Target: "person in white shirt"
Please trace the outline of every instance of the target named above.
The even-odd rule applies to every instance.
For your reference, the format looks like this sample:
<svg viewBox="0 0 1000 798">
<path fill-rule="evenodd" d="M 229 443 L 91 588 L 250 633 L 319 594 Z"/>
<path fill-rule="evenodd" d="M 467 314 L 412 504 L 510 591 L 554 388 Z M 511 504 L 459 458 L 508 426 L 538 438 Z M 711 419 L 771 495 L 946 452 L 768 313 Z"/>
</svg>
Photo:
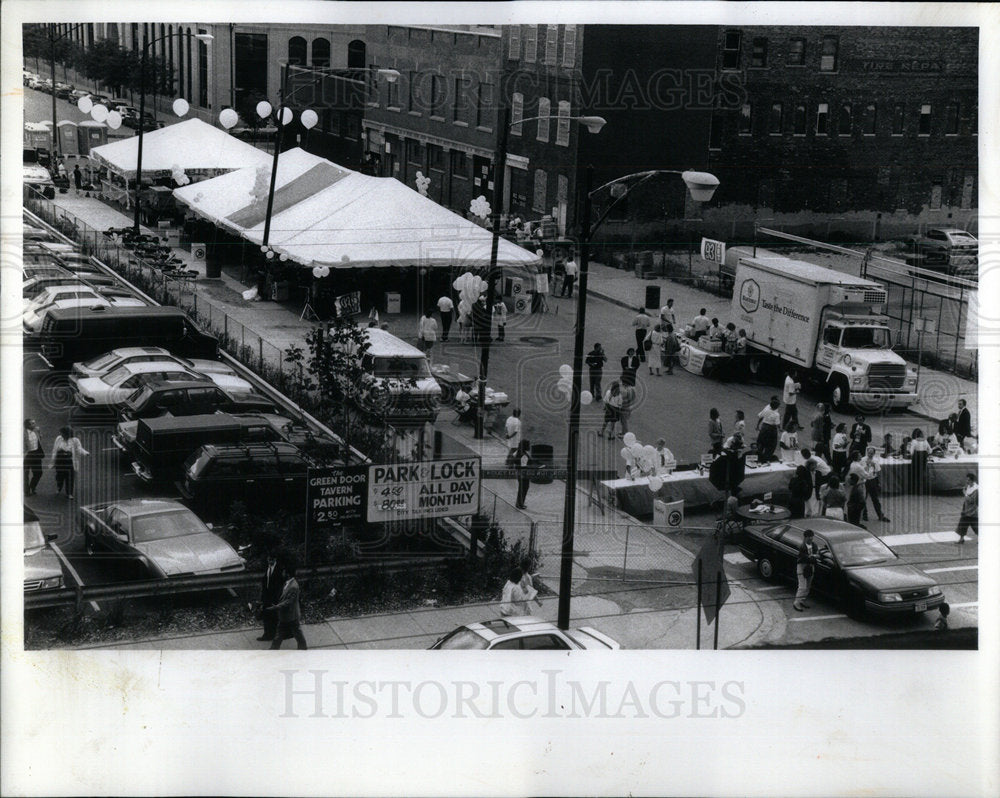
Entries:
<svg viewBox="0 0 1000 798">
<path fill-rule="evenodd" d="M 887 523 L 891 522 L 884 514 L 880 502 L 880 482 L 881 462 L 874 446 L 868 446 L 866 456 L 861 461 L 865 482 L 867 496 L 871 501 L 877 517 L 882 522 Z"/>
<path fill-rule="evenodd" d="M 656 459 L 656 473 L 660 472 L 676 466 L 676 460 L 673 454 L 666 446 L 666 442 L 664 438 L 659 438 L 655 447 L 657 452 Z"/>
<path fill-rule="evenodd" d="M 633 326 L 635 330 L 636 349 L 640 362 L 646 362 L 646 357 L 645 340 L 652 324 L 651 320 L 644 307 L 639 307 L 636 315 L 633 320 Z"/>
<path fill-rule="evenodd" d="M 762 409 L 758 415 L 758 421 L 757 425 L 758 435 L 757 441 L 758 461 L 762 464 L 770 462 L 779 441 L 780 414 L 778 410 L 780 406 L 777 396 L 772 396 L 769 404 Z"/>
<path fill-rule="evenodd" d="M 520 568 L 515 567 L 511 571 L 502 591 L 500 610 L 500 615 L 505 617 L 514 616 L 524 616 L 528 614 L 527 604 L 528 596 L 521 586 L 523 574 Z"/>
<path fill-rule="evenodd" d="M 24 446 L 23 450 L 24 458 L 24 492 L 26 496 L 34 495 L 39 481 L 43 473 L 44 450 L 41 443 L 40 431 L 34 419 L 29 418 L 24 421 Z"/>
<path fill-rule="evenodd" d="M 521 442 L 521 422 L 520 420 L 521 412 L 520 408 L 515 408 L 510 416 L 505 423 L 505 438 L 508 449 L 508 463 L 513 463 L 515 457 Z"/>
<path fill-rule="evenodd" d="M 73 499 L 76 477 L 80 470 L 82 457 L 90 454 L 75 435 L 71 427 L 64 426 L 55 440 L 53 447 L 53 467 L 55 473 L 57 492 L 65 491 L 69 499 Z"/>
<path fill-rule="evenodd" d="M 579 272 L 579 268 L 572 257 L 565 264 L 565 273 L 561 296 L 573 298 L 573 289 L 576 278 Z"/>
<path fill-rule="evenodd" d="M 437 306 L 441 317 L 442 333 L 441 338 L 442 342 L 447 342 L 452 322 L 454 306 L 453 300 L 448 295 L 443 295 L 437 302 Z"/>
<path fill-rule="evenodd" d="M 675 329 L 677 325 L 675 312 L 673 308 L 674 302 L 674 298 L 668 298 L 666 304 L 661 308 L 659 312 L 661 323 L 670 323 Z"/>
<path fill-rule="evenodd" d="M 505 329 L 507 321 L 508 312 L 505 302 L 502 297 L 498 297 L 492 311 L 492 321 L 497 325 L 497 341 L 502 343 L 505 339 Z"/>
<path fill-rule="evenodd" d="M 829 464 L 822 458 L 807 448 L 803 448 L 800 453 L 809 472 L 815 488 L 810 498 L 806 503 L 806 515 L 810 517 L 818 515 L 820 507 L 819 494 L 821 487 L 826 484 L 833 472 Z"/>
<path fill-rule="evenodd" d="M 427 354 L 429 359 L 434 342 L 437 340 L 437 322 L 431 314 L 431 310 L 427 309 L 420 319 L 418 326 L 418 340 L 420 348 Z"/>
<path fill-rule="evenodd" d="M 793 369 L 786 373 L 783 389 L 783 401 L 785 408 L 782 424 L 783 428 L 787 428 L 791 419 L 799 430 L 803 429 L 799 421 L 797 406 L 797 396 L 801 390 L 801 386 L 797 379 L 797 372 Z"/>
<path fill-rule="evenodd" d="M 692 336 L 695 341 L 708 332 L 711 326 L 711 320 L 706 316 L 707 311 L 705 308 L 701 308 L 698 315 L 692 320 Z"/>
</svg>

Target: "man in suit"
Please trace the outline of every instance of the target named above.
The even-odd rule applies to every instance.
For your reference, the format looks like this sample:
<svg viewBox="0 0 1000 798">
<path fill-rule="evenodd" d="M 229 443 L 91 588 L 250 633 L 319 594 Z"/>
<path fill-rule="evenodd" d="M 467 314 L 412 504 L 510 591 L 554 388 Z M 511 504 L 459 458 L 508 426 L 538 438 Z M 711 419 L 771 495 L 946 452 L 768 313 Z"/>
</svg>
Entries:
<svg viewBox="0 0 1000 798">
<path fill-rule="evenodd" d="M 282 642 L 286 639 L 294 637 L 297 643 L 297 648 L 303 650 L 307 649 L 307 644 L 300 626 L 301 614 L 299 601 L 300 593 L 300 588 L 295 578 L 296 570 L 295 565 L 290 565 L 286 568 L 287 578 L 284 584 L 279 601 L 271 607 L 265 607 L 265 612 L 269 609 L 277 612 L 277 630 L 270 646 L 271 650 L 280 649 Z"/>
<path fill-rule="evenodd" d="M 967 407 L 966 399 L 958 399 L 958 406 L 959 411 L 957 422 L 954 429 L 954 433 L 958 440 L 959 444 L 963 443 L 965 438 L 972 436 L 971 414 Z"/>
<path fill-rule="evenodd" d="M 261 607 L 266 608 L 275 604 L 279 601 L 285 581 L 285 574 L 274 553 L 269 551 L 267 558 L 267 566 L 261 581 Z M 272 640 L 277 630 L 277 614 L 273 611 L 262 609 L 262 614 L 264 630 L 258 641 Z"/>
</svg>

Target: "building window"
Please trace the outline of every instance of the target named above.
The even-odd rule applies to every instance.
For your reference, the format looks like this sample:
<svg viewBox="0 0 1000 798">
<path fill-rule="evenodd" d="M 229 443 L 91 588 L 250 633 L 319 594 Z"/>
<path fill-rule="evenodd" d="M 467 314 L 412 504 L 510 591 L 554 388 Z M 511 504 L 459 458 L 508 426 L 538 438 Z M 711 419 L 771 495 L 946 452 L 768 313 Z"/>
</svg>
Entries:
<svg viewBox="0 0 1000 798">
<path fill-rule="evenodd" d="M 729 31 L 725 33 L 723 52 L 723 69 L 738 69 L 740 65 L 741 31 Z"/>
<path fill-rule="evenodd" d="M 957 135 L 959 131 L 959 104 L 956 102 L 946 104 L 945 115 L 945 135 Z"/>
<path fill-rule="evenodd" d="M 568 146 L 570 137 L 570 102 L 566 101 L 559 101 L 558 106 L 558 116 L 556 142 L 557 146 Z"/>
<path fill-rule="evenodd" d="M 973 193 L 975 182 L 975 176 L 972 174 L 967 174 L 964 176 L 960 207 L 963 210 L 970 210 L 972 206 Z"/>
<path fill-rule="evenodd" d="M 806 135 L 806 106 L 803 104 L 799 104 L 795 106 L 793 117 L 793 131 L 794 135 Z"/>
<path fill-rule="evenodd" d="M 918 134 L 922 136 L 926 136 L 930 134 L 931 114 L 931 104 L 922 104 L 920 110 L 919 125 L 918 130 Z"/>
<path fill-rule="evenodd" d="M 738 135 L 750 135 L 752 131 L 752 108 L 751 104 L 747 103 L 741 106 L 739 119 L 738 122 Z"/>
<path fill-rule="evenodd" d="M 451 150 L 451 172 L 452 176 L 468 180 L 468 160 L 465 152 L 457 150 Z"/>
<path fill-rule="evenodd" d="M 366 55 L 366 46 L 364 42 L 359 40 L 353 40 L 348 45 L 348 50 L 347 69 L 361 69 L 365 68 L 367 60 Z"/>
<path fill-rule="evenodd" d="M 783 105 L 780 101 L 772 104 L 769 119 L 769 135 L 779 135 L 782 133 L 783 119 Z"/>
<path fill-rule="evenodd" d="M 444 82 L 443 76 L 435 74 L 431 76 L 431 91 L 429 112 L 432 117 L 442 118 L 443 105 L 445 97 Z"/>
<path fill-rule="evenodd" d="M 412 139 L 407 139 L 407 158 L 409 162 L 418 166 L 423 166 L 423 147 L 419 141 Z"/>
<path fill-rule="evenodd" d="M 468 93 L 471 82 L 467 76 L 462 76 L 454 79 L 454 90 L 455 94 L 453 108 L 453 121 L 468 124 L 468 114 L 469 102 Z"/>
<path fill-rule="evenodd" d="M 489 83 L 480 83 L 477 92 L 476 121 L 477 127 L 486 128 L 492 128 L 492 119 L 491 112 L 493 109 L 493 84 Z"/>
<path fill-rule="evenodd" d="M 523 119 L 523 94 L 516 92 L 512 94 L 511 107 L 510 130 L 511 135 L 520 136 L 522 132 L 521 120 Z"/>
<path fill-rule="evenodd" d="M 828 124 L 829 108 L 827 103 L 819 103 L 817 109 L 817 113 L 816 134 L 824 136 L 828 134 Z"/>
<path fill-rule="evenodd" d="M 508 60 L 520 60 L 520 55 L 521 40 L 520 33 L 520 26 L 516 25 L 509 26 L 508 55 Z"/>
<path fill-rule="evenodd" d="M 551 115 L 551 101 L 547 98 L 543 97 L 538 100 L 538 116 L 540 117 L 537 123 L 537 140 L 543 142 L 548 142 L 550 134 L 550 119 L 546 118 Z"/>
<path fill-rule="evenodd" d="M 290 39 L 288 43 L 288 63 L 291 65 L 301 65 L 303 66 L 307 64 L 307 42 L 303 37 L 295 36 Z"/>
<path fill-rule="evenodd" d="M 544 169 L 536 169 L 534 175 L 534 186 L 532 208 L 535 212 L 545 213 L 547 209 L 546 204 L 547 174 Z"/>
<path fill-rule="evenodd" d="M 935 180 L 932 184 L 929 208 L 932 210 L 940 210 L 942 203 L 943 184 L 941 180 Z"/>
<path fill-rule="evenodd" d="M 838 65 L 839 37 L 834 35 L 823 36 L 820 64 L 820 71 L 825 72 L 833 72 L 837 71 Z"/>
<path fill-rule="evenodd" d="M 789 45 L 788 66 L 805 66 L 806 44 L 806 39 L 801 37 L 790 38 Z"/>
<path fill-rule="evenodd" d="M 714 113 L 711 119 L 709 149 L 718 151 L 722 149 L 722 137 L 723 119 Z"/>
<path fill-rule="evenodd" d="M 556 66 L 558 35 L 558 25 L 546 25 L 546 36 L 544 58 L 544 64 L 548 66 Z"/>
<path fill-rule="evenodd" d="M 434 170 L 443 171 L 444 167 L 444 152 L 442 147 L 437 145 L 427 145 L 429 168 Z"/>
<path fill-rule="evenodd" d="M 401 109 L 399 98 L 399 80 L 393 83 L 387 83 L 387 104 L 389 108 L 397 111 Z"/>
<path fill-rule="evenodd" d="M 328 68 L 331 64 L 331 48 L 330 41 L 325 38 L 315 38 L 312 43 L 312 66 L 320 68 Z"/>
<path fill-rule="evenodd" d="M 898 103 L 893 106 L 892 127 L 892 135 L 902 135 L 904 131 L 905 108 L 903 104 Z"/>
<path fill-rule="evenodd" d="M 528 63 L 535 63 L 537 56 L 537 27 L 533 25 L 528 25 L 525 31 L 525 41 L 524 60 Z"/>
<path fill-rule="evenodd" d="M 852 129 L 852 106 L 848 103 L 841 104 L 838 122 L 838 135 L 845 136 L 851 135 Z"/>
<path fill-rule="evenodd" d="M 575 65 L 576 43 L 576 25 L 566 25 L 564 28 L 564 39 L 563 48 L 562 67 L 567 68 L 573 68 Z"/>
<path fill-rule="evenodd" d="M 876 131 L 877 117 L 877 108 L 875 104 L 869 104 L 866 106 L 863 127 L 863 134 L 868 136 L 875 135 Z"/>
<path fill-rule="evenodd" d="M 417 87 L 420 73 L 411 69 L 408 73 L 408 97 L 407 108 L 408 112 L 417 112 L 418 108 Z"/>
<path fill-rule="evenodd" d="M 354 114 L 345 114 L 346 124 L 346 131 L 344 134 L 348 139 L 357 140 L 361 137 L 361 131 L 360 118 Z"/>
<path fill-rule="evenodd" d="M 758 37 L 753 39 L 751 67 L 756 68 L 767 68 L 767 39 L 763 37 Z"/>
</svg>

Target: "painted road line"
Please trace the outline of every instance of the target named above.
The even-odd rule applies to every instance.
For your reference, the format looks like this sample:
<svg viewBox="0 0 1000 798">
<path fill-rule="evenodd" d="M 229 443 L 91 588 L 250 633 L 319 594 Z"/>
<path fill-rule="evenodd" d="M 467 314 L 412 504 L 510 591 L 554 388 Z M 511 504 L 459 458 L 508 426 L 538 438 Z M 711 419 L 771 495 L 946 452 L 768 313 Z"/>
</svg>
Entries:
<svg viewBox="0 0 1000 798">
<path fill-rule="evenodd" d="M 966 566 L 960 566 L 932 569 L 921 569 L 928 574 L 939 573 L 955 571 L 972 570 L 978 569 L 978 565 L 970 565 Z"/>
<path fill-rule="evenodd" d="M 954 609 L 974 607 L 978 607 L 978 601 L 973 601 L 975 602 L 970 602 L 954 604 L 949 604 L 950 608 Z"/>
<path fill-rule="evenodd" d="M 791 622 L 799 622 L 816 621 L 848 618 L 847 614 L 835 614 L 831 615 L 811 616 L 803 616 L 789 617 L 787 620 Z"/>
<path fill-rule="evenodd" d="M 55 543 L 51 543 L 50 547 L 56 554 L 65 568 L 67 569 L 76 583 L 77 587 L 82 587 L 83 583 L 81 578 L 60 549 Z M 89 603 L 94 611 L 99 612 L 100 608 L 96 601 L 91 600 Z"/>
<path fill-rule="evenodd" d="M 917 533 L 893 535 L 882 536 L 880 539 L 887 545 L 892 546 L 898 546 L 915 545 L 933 543 L 937 544 L 950 543 L 954 544 L 957 538 L 953 531 L 947 532 L 923 533 Z"/>
</svg>

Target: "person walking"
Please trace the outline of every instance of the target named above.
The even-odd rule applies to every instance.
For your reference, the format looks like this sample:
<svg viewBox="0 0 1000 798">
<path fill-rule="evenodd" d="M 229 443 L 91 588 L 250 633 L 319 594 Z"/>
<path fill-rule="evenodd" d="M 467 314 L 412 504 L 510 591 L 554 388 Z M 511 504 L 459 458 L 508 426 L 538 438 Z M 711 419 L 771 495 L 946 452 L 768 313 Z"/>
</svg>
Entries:
<svg viewBox="0 0 1000 798">
<path fill-rule="evenodd" d="M 805 518 L 806 503 L 813 494 L 813 486 L 807 466 L 799 465 L 789 482 L 788 487 L 790 496 L 789 507 L 792 519 Z"/>
<path fill-rule="evenodd" d="M 25 496 L 34 495 L 43 472 L 44 450 L 41 443 L 41 434 L 34 419 L 29 418 L 24 421 L 23 449 L 24 491 Z"/>
<path fill-rule="evenodd" d="M 796 562 L 797 588 L 793 605 L 795 611 L 802 611 L 808 607 L 805 601 L 809 594 L 818 558 L 818 548 L 814 539 L 814 532 L 807 528 L 803 534 L 803 541 L 799 548 Z"/>
<path fill-rule="evenodd" d="M 772 396 L 769 404 L 762 409 L 758 415 L 757 429 L 758 433 L 757 442 L 758 462 L 762 464 L 768 463 L 773 459 L 774 453 L 779 441 L 779 435 L 780 415 L 779 411 L 780 403 L 777 396 Z"/>
<path fill-rule="evenodd" d="M 639 307 L 637 314 L 634 318 L 632 323 L 634 328 L 636 345 L 635 350 L 637 352 L 639 361 L 644 363 L 646 360 L 647 343 L 646 339 L 651 326 L 651 320 L 644 307 Z"/>
<path fill-rule="evenodd" d="M 966 484 L 963 490 L 963 502 L 956 531 L 959 538 L 957 544 L 964 544 L 966 535 L 970 530 L 978 536 L 978 485 L 975 473 L 969 472 L 966 476 Z"/>
<path fill-rule="evenodd" d="M 675 366 L 681 346 L 676 334 L 675 333 L 673 324 L 668 322 L 662 326 L 663 332 L 663 340 L 661 346 L 661 357 L 662 363 L 665 368 L 665 375 L 673 375 Z"/>
<path fill-rule="evenodd" d="M 663 340 L 663 335 L 661 325 L 655 324 L 649 334 L 650 352 L 648 363 L 650 376 L 654 374 L 654 367 L 656 376 L 661 376 L 661 356 Z"/>
<path fill-rule="evenodd" d="M 858 473 L 850 473 L 847 479 L 847 492 L 846 505 L 847 521 L 852 524 L 859 527 L 864 528 L 862 516 L 865 510 L 866 504 L 866 497 L 864 484 L 859 478 Z"/>
<path fill-rule="evenodd" d="M 530 477 L 528 470 L 532 464 L 532 460 L 530 454 L 530 447 L 527 441 L 521 440 L 515 456 L 515 464 L 517 484 L 517 494 L 515 506 L 519 509 L 526 509 L 525 505 L 525 501 L 530 485 Z"/>
<path fill-rule="evenodd" d="M 82 457 L 90 454 L 83 447 L 79 439 L 74 434 L 71 426 L 64 426 L 55 440 L 53 447 L 53 467 L 55 474 L 57 493 L 64 490 L 70 500 L 74 498 L 75 481 L 80 469 Z"/>
<path fill-rule="evenodd" d="M 475 346 L 482 346 L 491 340 L 492 324 L 492 311 L 487 307 L 486 298 L 483 294 L 473 305 L 471 314 L 472 326 L 472 339 Z"/>
<path fill-rule="evenodd" d="M 531 557 L 525 557 L 521 559 L 520 568 L 522 574 L 519 585 L 525 596 L 525 606 L 527 606 L 527 602 L 534 600 L 538 606 L 543 607 L 542 603 L 538 597 L 538 591 L 534 585 L 534 574 L 531 573 L 532 561 Z"/>
<path fill-rule="evenodd" d="M 954 428 L 954 432 L 958 438 L 959 444 L 964 444 L 964 438 L 972 436 L 972 423 L 971 414 L 967 407 L 967 403 L 965 399 L 958 399 L 958 417 Z"/>
<path fill-rule="evenodd" d="M 831 441 L 831 465 L 835 473 L 843 478 L 848 464 L 848 449 L 850 440 L 847 434 L 845 422 L 837 425 Z"/>
<path fill-rule="evenodd" d="M 636 398 L 636 391 L 633 385 L 623 385 L 621 391 L 620 421 L 622 430 L 622 437 L 629 432 L 628 424 L 631 413 L 634 409 Z"/>
<path fill-rule="evenodd" d="M 819 496 L 823 487 L 833 475 L 833 471 L 830 465 L 822 458 L 807 448 L 803 448 L 800 453 L 813 478 L 815 487 L 814 496 L 815 501 L 811 505 L 807 505 L 807 515 L 818 515 L 820 511 Z"/>
<path fill-rule="evenodd" d="M 851 429 L 850 438 L 849 454 L 856 452 L 863 456 L 872 440 L 872 432 L 863 414 L 857 414 L 855 417 L 855 422 Z"/>
<path fill-rule="evenodd" d="M 620 362 L 622 370 L 621 380 L 622 386 L 633 386 L 636 384 L 637 372 L 641 362 L 638 356 L 635 349 L 630 347 L 627 351 L 626 355 L 622 357 Z"/>
<path fill-rule="evenodd" d="M 425 352 L 430 360 L 431 351 L 437 338 L 437 321 L 433 318 L 431 309 L 427 308 L 421 317 L 418 324 L 418 345 L 421 350 Z"/>
<path fill-rule="evenodd" d="M 734 434 L 738 432 L 741 436 L 745 438 L 746 430 L 745 412 L 739 409 L 735 411 L 735 419 L 733 429 Z"/>
<path fill-rule="evenodd" d="M 675 329 L 676 325 L 676 314 L 674 310 L 674 298 L 668 298 L 666 304 L 660 309 L 659 316 L 662 325 L 671 324 Z"/>
<path fill-rule="evenodd" d="M 911 476 L 912 493 L 924 496 L 927 492 L 927 466 L 931 448 L 922 431 L 918 428 L 913 430 L 908 450 L 911 463 Z"/>
<path fill-rule="evenodd" d="M 504 300 L 500 297 L 498 297 L 493 308 L 493 317 L 492 321 L 496 324 L 497 330 L 497 341 L 502 343 L 505 339 L 505 329 L 508 315 L 508 311 Z"/>
<path fill-rule="evenodd" d="M 521 585 L 523 577 L 522 568 L 515 567 L 510 570 L 507 581 L 502 588 L 500 610 L 501 617 L 524 616 L 528 615 L 527 602 L 528 596 Z"/>
<path fill-rule="evenodd" d="M 836 476 L 831 476 L 827 485 L 821 495 L 821 515 L 839 520 L 844 520 L 846 513 L 847 496 L 841 485 L 839 478 Z"/>
<path fill-rule="evenodd" d="M 723 444 L 725 440 L 725 433 L 718 409 L 713 407 L 709 411 L 708 434 L 710 441 L 710 452 L 714 455 L 720 455 L 722 452 Z"/>
<path fill-rule="evenodd" d="M 83 176 L 79 164 L 75 164 L 73 172 L 73 176 L 75 191 L 77 195 L 81 192 L 82 182 Z"/>
<path fill-rule="evenodd" d="M 831 458 L 830 446 L 832 439 L 832 433 L 834 428 L 834 424 L 831 412 L 831 407 L 827 402 L 823 406 L 823 421 L 822 425 L 823 437 L 823 448 L 822 453 L 828 462 Z"/>
<path fill-rule="evenodd" d="M 783 389 L 783 402 L 785 406 L 782 424 L 783 428 L 787 428 L 790 420 L 794 423 L 798 429 L 803 429 L 799 421 L 797 402 L 797 398 L 801 390 L 801 386 L 797 379 L 797 373 L 795 369 L 791 369 L 786 372 Z"/>
<path fill-rule="evenodd" d="M 454 304 L 453 300 L 445 293 L 437 300 L 437 306 L 441 320 L 441 338 L 442 342 L 447 342 L 453 318 Z"/>
<path fill-rule="evenodd" d="M 595 343 L 593 349 L 586 355 L 585 362 L 588 368 L 590 391 L 596 401 L 600 402 L 602 396 L 601 387 L 601 383 L 603 372 L 603 368 L 607 358 L 600 343 Z"/>
<path fill-rule="evenodd" d="M 608 437 L 614 440 L 615 434 L 615 424 L 620 421 L 620 414 L 622 402 L 621 387 L 619 382 L 615 380 L 611 385 L 603 397 L 604 405 L 604 419 L 601 430 L 598 432 L 599 437 L 604 437 L 604 430 L 608 427 Z"/>
<path fill-rule="evenodd" d="M 301 650 L 307 649 L 306 641 L 300 626 L 301 619 L 300 598 L 300 587 L 295 578 L 296 574 L 296 565 L 287 565 L 286 570 L 286 579 L 278 602 L 269 608 L 265 608 L 277 613 L 277 629 L 270 645 L 271 650 L 279 649 L 285 639 L 294 638 L 297 643 L 297 648 Z"/>
<path fill-rule="evenodd" d="M 571 256 L 566 262 L 564 268 L 565 272 L 561 296 L 572 298 L 573 292 L 574 284 L 579 273 L 579 268 L 574 260 Z"/>
<path fill-rule="evenodd" d="M 267 564 L 261 580 L 261 612 L 263 624 L 263 634 L 256 640 L 261 641 L 273 640 L 277 631 L 278 620 L 276 611 L 264 608 L 272 607 L 279 602 L 286 579 L 285 573 L 274 552 L 267 553 Z"/>
<path fill-rule="evenodd" d="M 520 408 L 515 408 L 512 413 L 507 419 L 505 423 L 505 441 L 508 448 L 507 465 L 513 465 L 521 442 L 521 412 Z"/>
<path fill-rule="evenodd" d="M 825 413 L 825 407 L 823 403 L 818 403 L 816 413 L 812 419 L 810 424 L 811 428 L 812 450 L 817 454 L 822 454 L 824 450 L 824 435 Z"/>
</svg>

